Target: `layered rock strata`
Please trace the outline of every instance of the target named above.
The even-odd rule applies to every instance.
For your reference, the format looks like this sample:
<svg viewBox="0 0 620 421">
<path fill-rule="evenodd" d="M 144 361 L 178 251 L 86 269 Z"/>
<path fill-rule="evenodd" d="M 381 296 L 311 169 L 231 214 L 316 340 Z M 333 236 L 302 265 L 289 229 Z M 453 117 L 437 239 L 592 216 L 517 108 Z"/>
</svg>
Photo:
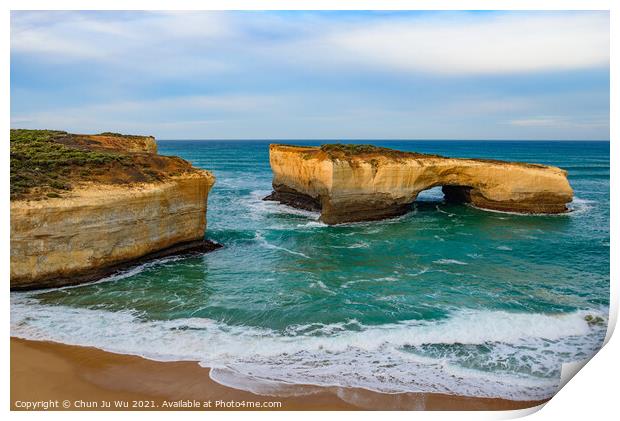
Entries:
<svg viewBox="0 0 620 421">
<path fill-rule="evenodd" d="M 157 153 L 157 144 L 155 138 L 151 136 L 125 135 L 114 133 L 101 133 L 103 134 L 90 135 L 86 134 L 82 135 L 72 135 L 66 138 L 67 140 L 60 140 L 60 143 L 65 143 L 74 146 L 81 146 L 91 149 L 114 150 L 121 150 L 132 153 L 138 152 L 153 153 Z"/>
<path fill-rule="evenodd" d="M 220 246 L 205 239 L 207 203 L 208 194 L 216 179 L 210 172 L 194 168 L 187 162 L 175 157 L 167 157 L 151 154 L 155 147 L 148 142 L 143 143 L 143 150 L 130 138 L 129 152 L 116 149 L 126 155 L 124 166 L 115 174 L 115 165 L 98 178 L 88 181 L 71 178 L 72 188 L 59 194 L 34 199 L 27 195 L 25 200 L 11 200 L 11 277 L 10 281 L 11 289 L 32 289 L 77 284 L 98 279 L 125 267 L 132 266 L 149 259 L 190 252 L 207 252 Z M 140 169 L 154 175 L 155 180 L 144 181 Z M 117 136 L 112 142 L 122 148 L 122 141 Z M 104 146 L 98 144 L 96 148 L 110 148 L 107 141 Z"/>
<path fill-rule="evenodd" d="M 567 212 L 567 203 L 572 201 L 573 193 L 567 178 L 567 172 L 557 167 L 533 164 L 482 159 L 463 159 L 405 152 L 365 145 L 324 145 L 320 147 L 306 147 L 272 144 L 270 148 L 270 162 L 273 173 L 273 193 L 266 198 L 300 208 L 320 211 L 322 221 L 328 224 L 375 220 L 398 216 L 407 212 L 420 192 L 441 185 L 447 201 L 470 203 L 479 208 L 501 211 L 537 214 L 553 214 Z"/>
</svg>

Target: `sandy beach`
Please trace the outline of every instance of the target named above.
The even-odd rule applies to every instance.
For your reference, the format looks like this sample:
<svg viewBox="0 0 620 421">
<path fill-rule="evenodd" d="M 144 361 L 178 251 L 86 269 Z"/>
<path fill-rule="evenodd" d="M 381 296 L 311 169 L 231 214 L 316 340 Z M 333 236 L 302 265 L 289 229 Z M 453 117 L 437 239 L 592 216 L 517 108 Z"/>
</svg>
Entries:
<svg viewBox="0 0 620 421">
<path fill-rule="evenodd" d="M 11 410 L 147 410 L 407 410 L 506 410 L 532 407 L 542 403 L 534 401 L 512 401 L 501 399 L 475 398 L 435 394 L 404 393 L 400 394 L 383 394 L 360 389 L 350 389 L 335 387 L 293 386 L 287 396 L 263 396 L 223 386 L 210 379 L 209 369 L 200 367 L 196 362 L 156 362 L 139 357 L 111 353 L 92 348 L 11 338 Z"/>
</svg>

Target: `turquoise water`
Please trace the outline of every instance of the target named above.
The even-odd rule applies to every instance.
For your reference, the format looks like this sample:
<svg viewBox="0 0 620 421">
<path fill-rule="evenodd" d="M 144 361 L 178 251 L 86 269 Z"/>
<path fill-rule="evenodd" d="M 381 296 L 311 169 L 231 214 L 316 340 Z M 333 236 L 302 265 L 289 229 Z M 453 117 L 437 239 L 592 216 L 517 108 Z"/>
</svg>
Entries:
<svg viewBox="0 0 620 421">
<path fill-rule="evenodd" d="M 609 299 L 609 142 L 582 142 L 364 141 L 392 148 L 458 157 L 483 157 L 556 165 L 568 170 L 575 197 L 570 214 L 558 216 L 526 216 L 484 211 L 467 206 L 444 204 L 440 187 L 422 193 L 409 214 L 387 221 L 331 226 L 318 222 L 318 214 L 260 200 L 272 191 L 267 141 L 159 141 L 160 154 L 181 156 L 199 167 L 211 170 L 218 179 L 209 197 L 207 238 L 220 242 L 224 248 L 204 256 L 166 259 L 141 266 L 93 284 L 50 291 L 12 294 L 12 335 L 92 346 L 164 360 L 196 360 L 212 368 L 213 379 L 232 386 L 267 393 L 283 383 L 352 386 L 385 392 L 421 391 L 525 399 L 545 398 L 555 393 L 562 363 L 590 357 L 602 344 L 606 326 L 590 326 L 583 318 L 590 314 L 607 318 Z M 321 142 L 308 141 L 295 143 L 315 145 Z"/>
</svg>

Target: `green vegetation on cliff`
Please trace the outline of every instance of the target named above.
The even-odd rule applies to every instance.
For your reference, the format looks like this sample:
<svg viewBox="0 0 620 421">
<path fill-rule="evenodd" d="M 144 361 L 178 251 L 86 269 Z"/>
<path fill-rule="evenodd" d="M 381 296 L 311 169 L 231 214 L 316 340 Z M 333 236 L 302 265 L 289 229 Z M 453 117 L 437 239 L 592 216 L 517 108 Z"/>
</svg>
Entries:
<svg viewBox="0 0 620 421">
<path fill-rule="evenodd" d="M 104 149 L 88 140 L 88 135 L 75 135 L 63 131 L 10 129 L 10 178 L 11 200 L 52 198 L 60 197 L 80 182 L 90 182 L 112 184 L 123 184 L 160 181 L 167 177 L 194 170 L 188 162 L 177 157 L 167 157 L 154 154 L 132 153 L 119 149 Z M 117 137 L 131 138 L 130 136 L 118 135 Z"/>
<path fill-rule="evenodd" d="M 115 132 L 103 132 L 98 135 L 100 136 L 119 137 L 126 138 L 130 138 L 135 139 L 147 137 L 148 136 L 137 135 L 133 135 L 123 134 Z"/>
<path fill-rule="evenodd" d="M 305 159 L 321 158 L 321 151 L 328 159 L 343 160 L 351 161 L 357 158 L 364 160 L 369 160 L 373 166 L 378 164 L 377 158 L 384 157 L 398 161 L 409 158 L 417 159 L 432 158 L 448 159 L 446 157 L 439 155 L 405 151 L 398 150 L 366 144 L 324 144 L 320 146 L 289 145 L 283 144 L 278 146 L 290 147 L 300 149 L 306 149 L 301 156 Z M 449 158 L 452 159 L 462 159 L 486 163 L 513 165 L 518 165 L 531 168 L 544 168 L 545 165 L 521 162 L 511 162 L 492 159 L 474 158 Z"/>
<path fill-rule="evenodd" d="M 389 149 L 367 144 L 321 144 L 321 150 L 327 153 L 343 153 L 347 155 L 364 154 L 381 152 Z"/>
<path fill-rule="evenodd" d="M 103 152 L 73 148 L 57 141 L 71 136 L 67 133 L 62 131 L 40 130 L 10 129 L 10 176 L 11 198 L 18 198 L 26 193 L 32 188 L 46 188 L 56 190 L 71 190 L 70 173 L 77 167 L 83 167 L 84 175 L 88 175 L 88 167 L 94 167 L 115 161 L 120 163 L 127 162 L 126 157 L 117 153 Z M 58 197 L 58 192 L 48 192 L 49 197 Z"/>
<path fill-rule="evenodd" d="M 378 155 L 395 159 L 404 158 L 431 157 L 437 155 L 422 154 L 414 152 L 408 152 L 382 147 L 366 144 L 323 144 L 320 148 L 321 151 L 325 153 L 332 159 L 349 159 L 358 156 L 368 157 L 374 155 Z"/>
</svg>

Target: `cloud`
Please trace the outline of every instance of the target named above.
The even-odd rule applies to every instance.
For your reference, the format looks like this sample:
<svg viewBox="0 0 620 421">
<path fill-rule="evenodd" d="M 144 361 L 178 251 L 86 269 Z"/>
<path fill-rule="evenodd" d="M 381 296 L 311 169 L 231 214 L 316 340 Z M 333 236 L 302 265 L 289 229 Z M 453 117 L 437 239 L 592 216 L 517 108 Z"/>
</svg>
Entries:
<svg viewBox="0 0 620 421">
<path fill-rule="evenodd" d="M 416 15 L 395 17 L 376 15 L 363 19 L 345 19 L 324 15 L 300 15 L 293 26 L 290 17 L 263 14 L 211 12 L 157 12 L 129 15 L 89 12 L 73 13 L 47 12 L 58 19 L 41 19 L 35 15 L 16 13 L 12 14 L 11 49 L 14 53 L 42 54 L 72 59 L 125 59 L 132 54 L 138 57 L 158 55 L 163 58 L 191 51 L 195 54 L 208 54 L 221 48 L 223 42 L 252 56 L 255 50 L 268 52 L 277 60 L 285 61 L 287 56 L 295 58 L 289 62 L 314 63 L 323 66 L 346 66 L 357 63 L 379 69 L 403 72 L 422 72 L 452 75 L 495 74 L 577 69 L 609 65 L 609 14 L 597 12 L 565 13 L 502 13 L 477 16 L 450 13 L 423 18 Z"/>
<path fill-rule="evenodd" d="M 11 12 L 11 119 L 13 127 L 54 128 L 86 132 L 107 130 L 155 134 L 160 137 L 215 138 L 515 138 L 522 136 L 556 138 L 608 138 L 609 126 L 609 14 L 604 12 L 438 12 L 353 13 L 335 12 Z"/>
<path fill-rule="evenodd" d="M 402 72 L 435 73 L 447 75 L 481 75 L 566 70 L 609 66 L 609 16 L 604 13 L 554 14 L 519 14 L 515 15 L 501 14 L 483 17 L 460 16 L 436 17 L 429 19 L 399 19 L 362 24 L 346 25 L 342 28 L 335 28 L 321 37 L 304 42 L 303 54 L 312 56 L 312 51 L 327 51 L 329 60 L 354 62 L 376 68 Z"/>
<path fill-rule="evenodd" d="M 150 50 L 155 54 L 173 50 L 177 47 L 183 51 L 188 43 L 208 45 L 231 35 L 232 28 L 227 22 L 226 13 L 202 12 L 139 12 L 134 14 L 105 12 L 13 12 L 11 16 L 11 52 L 18 54 L 36 54 L 48 59 L 55 57 L 59 60 L 106 60 L 111 61 L 130 60 L 136 52 L 139 57 Z"/>
<path fill-rule="evenodd" d="M 509 119 L 512 115 L 524 115 L 530 110 L 544 110 L 548 103 L 554 105 L 554 96 L 533 99 L 520 96 L 442 98 L 435 102 L 378 101 L 368 94 L 334 92 L 312 94 L 304 93 L 261 95 L 195 95 L 89 104 L 77 107 L 56 107 L 37 112 L 14 113 L 11 120 L 12 127 L 58 129 L 84 133 L 108 131 L 148 134 L 164 139 L 184 138 L 245 139 L 267 138 L 278 139 L 370 139 L 393 138 L 442 139 L 448 138 L 541 139 L 604 138 L 610 129 L 605 116 L 590 115 L 577 118 L 569 116 L 539 116 Z M 574 98 L 565 98 L 564 103 L 577 102 Z"/>
<path fill-rule="evenodd" d="M 580 118 L 577 118 L 565 116 L 539 116 L 537 117 L 516 119 L 508 121 L 509 125 L 526 128 L 541 129 L 583 129 L 598 128 L 609 129 L 609 125 L 608 118 L 604 116 Z"/>
<path fill-rule="evenodd" d="M 133 100 L 91 104 L 84 106 L 56 107 L 52 110 L 48 110 L 14 115 L 11 119 L 12 124 L 26 124 L 38 127 L 60 128 L 61 126 L 81 128 L 93 124 L 97 127 L 107 128 L 111 123 L 118 124 L 126 120 L 130 120 L 136 123 L 143 124 L 151 122 L 154 127 L 160 124 L 191 118 L 204 121 L 234 118 L 236 116 L 252 113 L 259 113 L 263 110 L 279 106 L 279 99 L 273 96 L 261 95 L 195 95 L 191 96 L 179 96 L 148 100 Z"/>
<path fill-rule="evenodd" d="M 561 118 L 553 117 L 536 117 L 534 118 L 529 118 L 512 120 L 508 122 L 510 125 L 522 127 L 552 127 L 560 125 L 564 125 L 566 123 L 565 119 Z"/>
</svg>

